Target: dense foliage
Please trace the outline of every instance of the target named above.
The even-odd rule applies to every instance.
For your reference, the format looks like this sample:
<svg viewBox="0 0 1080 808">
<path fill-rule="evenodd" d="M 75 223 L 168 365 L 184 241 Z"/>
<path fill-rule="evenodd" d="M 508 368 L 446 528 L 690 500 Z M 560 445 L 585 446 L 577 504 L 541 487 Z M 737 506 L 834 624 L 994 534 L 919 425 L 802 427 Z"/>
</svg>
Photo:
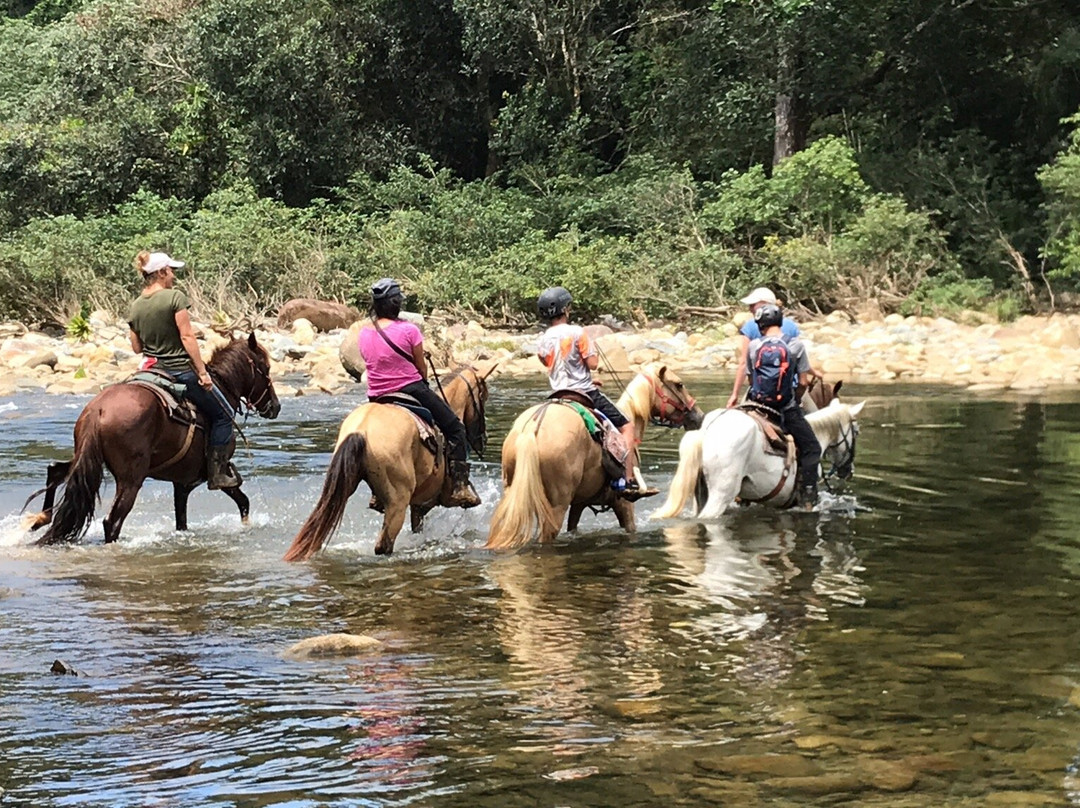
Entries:
<svg viewBox="0 0 1080 808">
<path fill-rule="evenodd" d="M 0 7 L 0 315 L 66 318 L 86 304 L 120 307 L 137 286 L 130 259 L 142 247 L 169 249 L 189 262 L 188 284 L 206 316 L 266 309 L 301 293 L 359 301 L 368 282 L 382 275 L 400 276 L 421 307 L 465 307 L 494 318 L 521 318 L 547 284 L 568 285 L 587 313 L 666 317 L 686 307 L 728 305 L 752 284 L 772 283 L 792 302 L 828 310 L 874 296 L 887 309 L 914 312 L 996 304 L 1002 312 L 1061 303 L 1080 278 L 1080 12 L 1072 0 L 536 0 L 296 0 L 4 0 Z"/>
</svg>

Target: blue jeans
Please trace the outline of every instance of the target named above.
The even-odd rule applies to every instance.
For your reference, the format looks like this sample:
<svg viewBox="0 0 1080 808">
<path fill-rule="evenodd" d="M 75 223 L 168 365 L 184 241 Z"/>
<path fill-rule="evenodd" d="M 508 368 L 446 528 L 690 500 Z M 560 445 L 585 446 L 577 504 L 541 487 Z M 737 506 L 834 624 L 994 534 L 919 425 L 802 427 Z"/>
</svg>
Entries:
<svg viewBox="0 0 1080 808">
<path fill-rule="evenodd" d="M 192 370 L 184 371 L 168 371 L 174 380 L 185 385 L 187 396 L 209 420 L 208 441 L 210 446 L 220 446 L 229 444 L 233 437 L 233 415 L 231 408 L 227 408 L 225 401 L 219 390 L 215 391 L 206 390 L 199 384 L 197 374 Z"/>
</svg>

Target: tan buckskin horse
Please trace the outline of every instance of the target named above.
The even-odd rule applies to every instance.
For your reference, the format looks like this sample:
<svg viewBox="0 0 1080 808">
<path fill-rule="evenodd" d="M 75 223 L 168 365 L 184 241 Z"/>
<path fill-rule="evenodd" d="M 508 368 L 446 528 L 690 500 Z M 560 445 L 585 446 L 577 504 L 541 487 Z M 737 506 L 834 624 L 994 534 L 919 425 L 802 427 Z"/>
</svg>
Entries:
<svg viewBox="0 0 1080 808">
<path fill-rule="evenodd" d="M 628 532 L 636 530 L 633 504 L 612 491 L 602 466 L 600 445 L 592 439 L 581 416 L 572 408 L 546 402 L 524 411 L 516 420 L 502 446 L 502 478 L 505 491 L 493 515 L 486 547 L 498 550 L 518 549 L 539 535 L 540 542 L 551 542 L 558 533 L 568 512 L 567 531 L 574 531 L 586 506 L 611 507 L 621 527 Z M 678 376 L 662 365 L 650 365 L 632 378 L 616 405 L 634 425 L 635 436 L 639 442 L 650 419 L 662 425 L 696 429 L 704 416 Z"/>
<path fill-rule="evenodd" d="M 205 480 L 205 429 L 172 421 L 158 393 L 142 384 L 121 383 L 107 387 L 86 405 L 75 424 L 73 460 L 49 465 L 43 511 L 27 519 L 30 529 L 51 525 L 38 543 L 44 545 L 77 540 L 85 533 L 93 517 L 104 468 L 108 468 L 116 480 L 116 494 L 104 524 L 105 543 L 116 541 L 146 477 L 173 482 L 176 530 L 187 530 L 187 502 L 191 491 Z M 246 339 L 236 339 L 216 350 L 206 366 L 220 391 L 236 412 L 243 401 L 265 418 L 276 418 L 281 408 L 270 377 L 270 364 L 266 351 L 251 333 Z M 221 490 L 237 504 L 243 522 L 247 525 L 250 502 L 239 486 Z M 61 485 L 64 491 L 54 510 L 54 496 Z"/>
<path fill-rule="evenodd" d="M 437 459 L 424 445 L 414 416 L 401 406 L 368 402 L 357 407 L 343 422 L 319 500 L 293 541 L 284 558 L 288 561 L 304 561 L 319 551 L 340 524 L 348 501 L 361 481 L 366 481 L 385 512 L 375 551 L 379 555 L 392 553 L 396 538 L 403 526 L 407 509 L 411 506 L 411 525 L 414 533 L 421 529 L 424 516 L 437 504 L 449 480 L 445 458 Z M 480 455 L 486 446 L 485 403 L 488 397 L 487 377 L 495 369 L 493 365 L 484 372 L 469 366 L 459 368 L 441 379 L 439 390 L 451 408 L 464 424 L 469 445 Z"/>
</svg>

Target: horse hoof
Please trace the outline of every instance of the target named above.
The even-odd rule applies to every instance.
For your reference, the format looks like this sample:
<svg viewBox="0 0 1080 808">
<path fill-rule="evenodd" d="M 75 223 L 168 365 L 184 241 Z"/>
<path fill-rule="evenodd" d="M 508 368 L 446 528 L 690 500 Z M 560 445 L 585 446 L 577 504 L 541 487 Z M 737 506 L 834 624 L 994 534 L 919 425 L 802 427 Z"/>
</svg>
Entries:
<svg viewBox="0 0 1080 808">
<path fill-rule="evenodd" d="M 35 531 L 49 522 L 49 517 L 45 512 L 35 514 L 28 514 L 23 517 L 20 523 L 20 530 L 25 531 Z"/>
<path fill-rule="evenodd" d="M 242 516 L 241 520 L 242 526 L 246 527 L 250 526 L 250 517 L 246 515 Z"/>
</svg>

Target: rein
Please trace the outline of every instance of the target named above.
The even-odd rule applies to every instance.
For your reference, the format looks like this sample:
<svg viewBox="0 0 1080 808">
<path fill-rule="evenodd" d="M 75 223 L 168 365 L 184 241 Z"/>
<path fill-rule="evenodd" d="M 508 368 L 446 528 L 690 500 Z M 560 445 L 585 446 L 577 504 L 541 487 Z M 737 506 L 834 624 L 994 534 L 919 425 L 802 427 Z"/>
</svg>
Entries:
<svg viewBox="0 0 1080 808">
<path fill-rule="evenodd" d="M 830 444 L 829 448 L 843 449 L 846 454 L 845 459 L 840 462 L 833 459 L 830 468 L 822 474 L 822 481 L 829 493 L 836 493 L 830 482 L 830 478 L 845 479 L 853 474 L 856 451 L 856 436 L 854 423 L 850 422 L 841 428 L 839 438 L 834 442 Z"/>
<path fill-rule="evenodd" d="M 477 417 L 464 424 L 466 428 L 466 439 L 469 446 L 481 461 L 485 460 L 483 456 L 487 436 L 486 429 L 486 416 L 482 392 L 478 392 L 485 383 L 480 378 L 478 388 L 474 389 L 470 382 L 459 369 L 448 375 L 447 380 L 458 378 L 465 384 L 470 401 Z M 439 391 L 445 401 L 449 403 L 442 381 L 430 356 L 426 356 L 427 360 Z"/>
</svg>

